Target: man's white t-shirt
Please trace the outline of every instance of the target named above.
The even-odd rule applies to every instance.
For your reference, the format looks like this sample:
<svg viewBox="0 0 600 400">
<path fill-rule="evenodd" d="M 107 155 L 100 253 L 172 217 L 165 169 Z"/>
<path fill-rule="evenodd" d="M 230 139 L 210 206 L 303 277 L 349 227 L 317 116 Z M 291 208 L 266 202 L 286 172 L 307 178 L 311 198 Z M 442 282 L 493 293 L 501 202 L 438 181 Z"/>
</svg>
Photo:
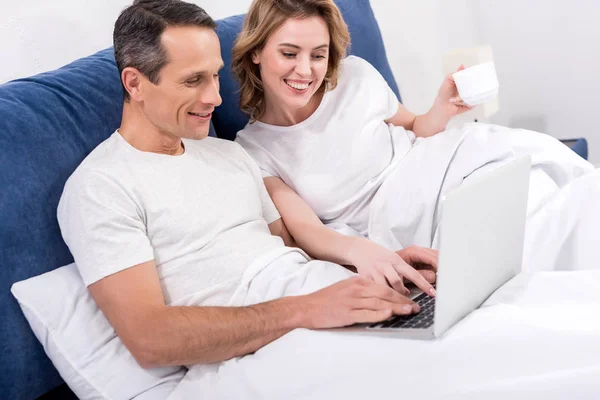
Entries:
<svg viewBox="0 0 600 400">
<path fill-rule="evenodd" d="M 184 302 L 184 297 L 201 294 L 204 304 L 223 305 L 238 285 L 245 271 L 255 259 L 275 249 L 285 248 L 280 237 L 271 235 L 268 225 L 280 217 L 265 188 L 258 167 L 238 144 L 209 137 L 200 141 L 184 140 L 185 152 L 180 157 L 140 151 L 131 146 L 117 131 L 111 137 L 99 145 L 80 165 L 67 182 L 58 207 L 58 219 L 64 239 L 72 253 L 85 284 L 89 285 L 105 277 L 144 262 L 155 260 L 165 300 L 169 304 Z"/>
<path fill-rule="evenodd" d="M 413 133 L 384 122 L 396 114 L 399 106 L 398 100 L 381 74 L 365 60 L 351 55 L 343 61 L 337 86 L 334 90 L 326 92 L 317 110 L 307 120 L 292 126 L 275 126 L 259 122 L 250 123 L 238 133 L 236 141 L 247 150 L 261 168 L 263 177 L 275 176 L 280 178 L 306 201 L 324 223 L 343 223 L 366 236 L 368 228 L 369 204 L 384 179 L 411 147 L 414 137 Z"/>
</svg>

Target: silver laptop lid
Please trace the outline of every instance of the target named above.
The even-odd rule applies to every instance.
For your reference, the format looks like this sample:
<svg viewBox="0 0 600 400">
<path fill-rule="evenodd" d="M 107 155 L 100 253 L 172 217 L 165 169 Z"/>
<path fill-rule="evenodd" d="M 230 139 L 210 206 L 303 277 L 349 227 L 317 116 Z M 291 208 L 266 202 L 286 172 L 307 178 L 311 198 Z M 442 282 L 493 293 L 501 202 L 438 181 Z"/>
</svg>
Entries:
<svg viewBox="0 0 600 400">
<path fill-rule="evenodd" d="M 465 182 L 443 198 L 440 231 L 440 256 L 437 281 L 437 296 L 435 309 L 434 336 L 438 337 L 462 318 L 477 308 L 500 286 L 517 274 L 520 270 L 522 259 L 531 160 L 529 156 L 525 156 L 500 167 L 484 175 Z"/>
</svg>

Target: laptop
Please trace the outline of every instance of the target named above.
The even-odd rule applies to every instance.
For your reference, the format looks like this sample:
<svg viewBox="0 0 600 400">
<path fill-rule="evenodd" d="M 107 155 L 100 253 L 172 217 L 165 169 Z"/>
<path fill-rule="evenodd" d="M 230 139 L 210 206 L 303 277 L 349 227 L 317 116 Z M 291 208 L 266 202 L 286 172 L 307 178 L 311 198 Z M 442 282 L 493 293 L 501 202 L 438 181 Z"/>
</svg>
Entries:
<svg viewBox="0 0 600 400">
<path fill-rule="evenodd" d="M 518 273 L 521 268 L 523 250 L 531 160 L 529 155 L 509 162 L 485 174 L 468 180 L 442 198 L 438 270 L 436 286 L 437 296 L 433 298 L 419 290 L 414 290 L 409 296 L 422 307 L 420 313 L 408 316 L 396 316 L 380 323 L 355 325 L 344 329 L 360 330 L 401 336 L 406 338 L 423 339 L 438 338 L 459 321 L 481 305 L 492 293 Z"/>
</svg>

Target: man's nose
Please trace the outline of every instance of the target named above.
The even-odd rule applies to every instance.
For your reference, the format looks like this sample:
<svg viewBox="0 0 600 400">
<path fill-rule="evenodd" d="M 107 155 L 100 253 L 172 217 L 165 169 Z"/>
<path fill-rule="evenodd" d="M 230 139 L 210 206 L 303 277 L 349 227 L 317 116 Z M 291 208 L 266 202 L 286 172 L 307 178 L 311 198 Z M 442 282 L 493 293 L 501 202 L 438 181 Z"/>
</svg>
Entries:
<svg viewBox="0 0 600 400">
<path fill-rule="evenodd" d="M 209 104 L 215 107 L 221 105 L 222 99 L 219 92 L 220 86 L 216 78 L 211 84 L 206 87 L 201 96 L 200 101 L 205 104 Z"/>
</svg>

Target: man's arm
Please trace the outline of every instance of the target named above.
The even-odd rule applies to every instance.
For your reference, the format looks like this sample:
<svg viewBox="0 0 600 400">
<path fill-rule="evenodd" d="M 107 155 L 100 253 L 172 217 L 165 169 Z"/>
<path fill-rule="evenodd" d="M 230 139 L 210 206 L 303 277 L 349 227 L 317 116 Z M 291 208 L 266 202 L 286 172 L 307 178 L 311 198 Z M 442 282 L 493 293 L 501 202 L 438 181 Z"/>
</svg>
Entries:
<svg viewBox="0 0 600 400">
<path fill-rule="evenodd" d="M 141 366 L 148 367 L 163 365 L 183 365 L 216 362 L 252 352 L 299 326 L 299 313 L 294 309 L 295 305 L 289 298 L 242 308 L 208 307 L 174 307 L 165 305 L 154 260 L 133 267 L 105 278 L 89 286 L 90 292 L 122 340 Z"/>
<path fill-rule="evenodd" d="M 165 305 L 156 270 L 155 263 L 151 261 L 130 268 L 105 278 L 89 286 L 91 294 L 125 345 L 142 367 L 147 368 L 170 365 L 185 365 L 216 362 L 251 353 L 295 328 L 307 328 L 312 329 L 338 327 L 360 322 L 374 322 L 384 320 L 394 314 L 408 314 L 419 311 L 418 306 L 388 287 L 360 278 L 346 280 L 309 295 L 283 298 L 246 307 L 193 307 Z"/>
</svg>

